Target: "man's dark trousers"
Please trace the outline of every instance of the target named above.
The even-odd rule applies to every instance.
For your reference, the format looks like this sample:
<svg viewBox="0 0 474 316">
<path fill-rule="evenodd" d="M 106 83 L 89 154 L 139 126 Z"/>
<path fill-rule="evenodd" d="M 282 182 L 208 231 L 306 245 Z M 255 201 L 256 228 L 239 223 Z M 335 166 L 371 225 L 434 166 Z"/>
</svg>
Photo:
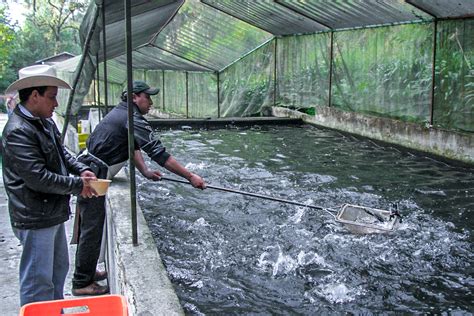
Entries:
<svg viewBox="0 0 474 316">
<path fill-rule="evenodd" d="M 78 195 L 77 202 L 80 218 L 79 235 L 75 260 L 75 270 L 71 286 L 75 289 L 83 288 L 93 283 L 101 248 L 104 224 L 106 215 L 106 209 L 105 204 L 106 200 L 105 196 L 101 196 L 89 198 L 84 198 Z M 77 157 L 79 161 L 89 166 L 99 179 L 106 179 L 108 169 L 105 163 L 89 155 Z"/>
</svg>

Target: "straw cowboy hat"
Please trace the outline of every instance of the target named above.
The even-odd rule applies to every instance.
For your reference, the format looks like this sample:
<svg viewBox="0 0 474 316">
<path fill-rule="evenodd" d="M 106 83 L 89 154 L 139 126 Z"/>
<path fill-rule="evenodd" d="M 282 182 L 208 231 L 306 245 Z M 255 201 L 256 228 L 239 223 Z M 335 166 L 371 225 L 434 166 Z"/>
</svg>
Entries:
<svg viewBox="0 0 474 316">
<path fill-rule="evenodd" d="M 57 77 L 56 71 L 52 66 L 46 65 L 35 65 L 33 66 L 26 67 L 19 70 L 19 79 L 11 84 L 5 91 L 6 94 L 17 91 L 27 88 L 45 86 L 51 86 L 55 87 L 71 89 L 70 85 L 65 81 Z"/>
</svg>

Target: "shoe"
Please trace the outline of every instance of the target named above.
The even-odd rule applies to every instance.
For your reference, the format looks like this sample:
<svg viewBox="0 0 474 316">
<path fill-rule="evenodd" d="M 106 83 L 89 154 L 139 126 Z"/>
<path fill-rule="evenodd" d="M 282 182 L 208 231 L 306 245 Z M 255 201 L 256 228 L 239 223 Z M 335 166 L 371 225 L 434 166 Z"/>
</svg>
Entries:
<svg viewBox="0 0 474 316">
<path fill-rule="evenodd" d="M 81 296 L 88 295 L 92 296 L 97 295 L 101 295 L 109 293 L 109 287 L 107 286 L 102 286 L 94 282 L 89 285 L 85 287 L 77 289 L 72 288 L 72 294 L 75 296 Z"/>
<path fill-rule="evenodd" d="M 96 270 L 95 274 L 93 278 L 94 281 L 101 281 L 107 278 L 108 274 L 107 275 L 107 271 L 102 271 Z"/>
</svg>

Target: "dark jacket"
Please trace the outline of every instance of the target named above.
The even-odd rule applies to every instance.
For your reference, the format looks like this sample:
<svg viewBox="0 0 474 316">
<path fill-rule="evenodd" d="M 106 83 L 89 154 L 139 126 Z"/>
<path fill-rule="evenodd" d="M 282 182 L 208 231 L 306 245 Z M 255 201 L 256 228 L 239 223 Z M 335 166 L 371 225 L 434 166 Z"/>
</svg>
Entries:
<svg viewBox="0 0 474 316">
<path fill-rule="evenodd" d="M 3 176 L 5 189 L 9 200 L 9 209 L 12 226 L 21 229 L 36 229 L 50 227 L 64 222 L 69 219 L 70 212 L 69 205 L 70 194 L 78 194 L 82 191 L 83 185 L 80 177 L 70 177 L 68 173 L 78 174 L 90 168 L 78 162 L 60 145 L 60 135 L 53 121 L 49 119 L 30 118 L 24 115 L 18 106 L 9 119 L 3 131 L 2 143 L 3 147 Z"/>
<path fill-rule="evenodd" d="M 128 160 L 128 107 L 126 102 L 121 102 L 109 113 L 104 118 L 96 127 L 90 136 L 87 142 L 87 148 L 89 152 L 110 166 Z M 134 103 L 134 141 L 135 150 L 142 149 L 149 157 L 160 165 L 163 166 L 170 156 L 161 142 L 155 135 L 151 126 L 139 111 L 138 107 Z"/>
</svg>

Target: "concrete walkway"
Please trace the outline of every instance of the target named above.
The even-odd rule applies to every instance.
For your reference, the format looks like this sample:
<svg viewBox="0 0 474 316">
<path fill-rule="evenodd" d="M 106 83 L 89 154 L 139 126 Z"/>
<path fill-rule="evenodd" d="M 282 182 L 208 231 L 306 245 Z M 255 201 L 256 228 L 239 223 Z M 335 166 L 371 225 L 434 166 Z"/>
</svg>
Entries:
<svg viewBox="0 0 474 316">
<path fill-rule="evenodd" d="M 18 240 L 14 235 L 11 227 L 7 204 L 7 199 L 2 180 L 0 183 L 0 256 L 1 260 L 0 285 L 0 294 L 2 305 L 2 310 L 1 315 L 9 316 L 18 315 L 20 307 L 19 294 L 19 263 L 22 248 Z M 65 298 L 69 298 L 73 297 L 71 293 L 71 283 L 74 266 L 74 260 L 76 245 L 70 245 L 69 249 L 70 267 L 64 291 Z M 68 241 L 71 241 L 72 232 L 73 218 L 66 222 L 66 229 Z M 71 208 L 74 213 L 75 207 L 75 198 L 72 198 Z"/>
<path fill-rule="evenodd" d="M 7 315 L 18 315 L 19 309 L 19 281 L 18 279 L 19 263 L 21 251 L 21 246 L 17 238 L 13 234 L 10 223 L 8 211 L 6 194 L 3 186 L 3 182 L 1 182 L 0 193 L 0 254 L 2 270 L 0 273 L 0 294 L 2 305 L 2 314 Z"/>
<path fill-rule="evenodd" d="M 124 295 L 128 301 L 129 315 L 184 315 L 183 311 L 166 271 L 162 263 L 154 241 L 139 207 L 138 208 L 138 219 L 139 245 L 133 245 L 131 238 L 130 198 L 127 178 L 122 171 L 116 176 L 109 192 L 107 219 L 108 225 L 107 245 L 108 249 L 107 254 L 109 278 L 111 293 L 116 293 Z M 1 261 L 0 282 L 0 295 L 3 309 L 0 314 L 7 316 L 19 315 L 19 284 L 18 275 L 21 246 L 18 240 L 13 234 L 9 218 L 6 195 L 2 181 L 0 181 L 0 254 Z M 72 298 L 71 289 L 71 282 L 74 266 L 75 245 L 69 245 L 70 268 L 64 291 L 65 298 Z M 72 218 L 66 222 L 66 231 L 69 242 L 71 239 L 73 230 L 75 203 L 75 197 L 71 201 Z M 99 264 L 99 269 L 104 269 L 103 264 Z M 107 285 L 107 279 L 100 284 Z"/>
</svg>

